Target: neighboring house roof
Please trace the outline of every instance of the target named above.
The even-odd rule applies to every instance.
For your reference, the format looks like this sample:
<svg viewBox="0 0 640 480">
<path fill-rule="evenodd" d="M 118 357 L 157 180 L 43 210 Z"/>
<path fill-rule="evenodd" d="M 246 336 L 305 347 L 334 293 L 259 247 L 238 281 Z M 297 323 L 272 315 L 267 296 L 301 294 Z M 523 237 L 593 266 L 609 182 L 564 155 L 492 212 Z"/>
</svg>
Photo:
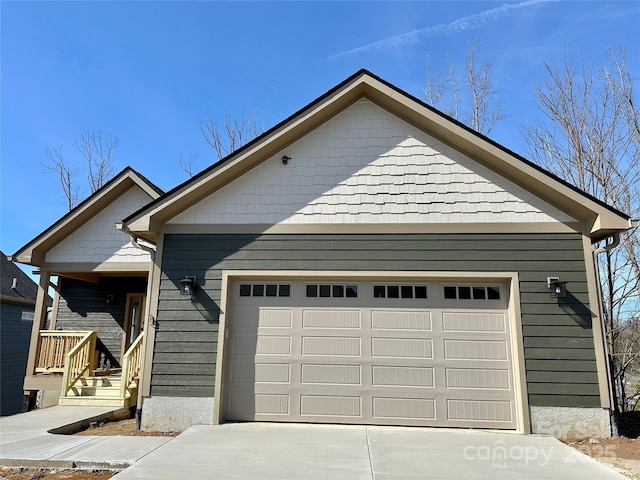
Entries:
<svg viewBox="0 0 640 480">
<path fill-rule="evenodd" d="M 7 258 L 4 253 L 0 251 L 0 300 L 3 302 L 25 304 L 35 304 L 38 288 L 36 283 L 30 278 L 16 265 Z"/>
<path fill-rule="evenodd" d="M 81 226 L 91 219 L 117 198 L 134 186 L 138 186 L 154 200 L 164 192 L 143 176 L 130 167 L 126 167 L 113 178 L 76 207 L 35 238 L 18 250 L 10 259 L 22 263 L 39 266 L 44 262 L 46 253 L 55 246 L 74 232 Z"/>
<path fill-rule="evenodd" d="M 414 126 L 431 135 L 561 210 L 584 223 L 586 230 L 594 241 L 628 229 L 632 226 L 629 216 L 573 186 L 506 148 L 365 70 L 360 70 L 326 93 L 246 145 L 126 218 L 119 227 L 154 243 L 161 225 L 274 155 L 283 153 L 285 148 L 360 99 L 365 98 Z"/>
</svg>

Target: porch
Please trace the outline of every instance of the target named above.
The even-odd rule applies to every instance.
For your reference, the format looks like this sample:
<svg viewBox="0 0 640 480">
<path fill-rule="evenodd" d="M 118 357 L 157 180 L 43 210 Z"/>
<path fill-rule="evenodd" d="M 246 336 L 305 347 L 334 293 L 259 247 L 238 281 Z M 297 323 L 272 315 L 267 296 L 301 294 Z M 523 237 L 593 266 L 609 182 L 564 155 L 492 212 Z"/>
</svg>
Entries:
<svg viewBox="0 0 640 480">
<path fill-rule="evenodd" d="M 128 407 L 136 404 L 139 381 L 142 365 L 142 351 L 144 332 L 140 332 L 122 356 L 120 366 L 113 368 L 104 362 L 105 353 L 98 348 L 98 339 L 96 331 L 72 331 L 40 330 L 38 334 L 35 364 L 32 372 L 27 372 L 24 385 L 25 391 L 56 390 L 60 392 L 58 405 L 82 405 Z"/>
</svg>

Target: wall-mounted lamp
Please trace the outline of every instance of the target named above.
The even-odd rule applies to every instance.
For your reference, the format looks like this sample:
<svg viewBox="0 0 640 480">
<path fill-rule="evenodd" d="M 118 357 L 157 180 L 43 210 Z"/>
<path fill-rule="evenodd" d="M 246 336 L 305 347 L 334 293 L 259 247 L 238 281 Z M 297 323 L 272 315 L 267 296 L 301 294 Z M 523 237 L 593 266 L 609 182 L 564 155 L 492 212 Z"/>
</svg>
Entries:
<svg viewBox="0 0 640 480">
<path fill-rule="evenodd" d="M 562 298 L 566 297 L 567 293 L 566 286 L 568 282 L 566 281 L 560 281 L 559 277 L 548 277 L 547 281 L 547 285 L 550 290 L 552 298 Z"/>
<path fill-rule="evenodd" d="M 197 285 L 195 276 L 187 276 L 179 281 L 181 286 L 180 291 L 180 295 L 185 295 L 192 296 Z"/>
<path fill-rule="evenodd" d="M 110 305 L 114 303 L 114 295 L 106 295 L 106 303 Z"/>
<path fill-rule="evenodd" d="M 281 159 L 283 165 L 287 165 L 289 161 L 290 159 L 291 161 L 291 157 L 284 155 Z"/>
</svg>

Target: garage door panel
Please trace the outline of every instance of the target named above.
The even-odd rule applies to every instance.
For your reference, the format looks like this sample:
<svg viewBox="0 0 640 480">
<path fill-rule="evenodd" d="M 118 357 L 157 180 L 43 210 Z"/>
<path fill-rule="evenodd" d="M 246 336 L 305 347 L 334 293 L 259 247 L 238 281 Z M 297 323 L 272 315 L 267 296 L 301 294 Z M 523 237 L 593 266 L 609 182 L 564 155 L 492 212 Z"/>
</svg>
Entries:
<svg viewBox="0 0 640 480">
<path fill-rule="evenodd" d="M 436 420 L 435 398 L 403 398 L 373 397 L 373 417 L 379 419 L 402 419 L 425 420 Z"/>
<path fill-rule="evenodd" d="M 302 364 L 301 373 L 301 384 L 319 384 L 342 385 L 361 385 L 361 365 L 311 364 Z"/>
<path fill-rule="evenodd" d="M 254 355 L 290 355 L 292 350 L 291 342 L 291 336 L 273 335 L 262 335 L 258 336 L 245 334 L 247 335 L 234 335 L 232 342 L 232 354 L 249 356 Z"/>
<path fill-rule="evenodd" d="M 414 387 L 435 387 L 435 373 L 433 367 L 388 366 L 378 365 L 373 365 L 372 370 L 373 375 L 372 384 L 375 386 L 391 386 Z"/>
<path fill-rule="evenodd" d="M 319 395 L 303 395 L 300 396 L 300 412 L 302 416 L 319 416 L 342 417 L 351 417 L 362 418 L 362 400 L 360 396 Z"/>
<path fill-rule="evenodd" d="M 302 313 L 302 329 L 361 329 L 361 312 L 358 310 L 308 310 L 304 309 Z"/>
<path fill-rule="evenodd" d="M 446 360 L 493 360 L 508 361 L 508 344 L 506 340 L 460 340 L 446 339 L 444 342 L 444 352 Z"/>
<path fill-rule="evenodd" d="M 401 330 L 432 331 L 431 312 L 425 311 L 409 311 L 387 310 L 371 310 L 371 326 L 372 330 L 392 330 L 396 331 Z"/>
<path fill-rule="evenodd" d="M 510 390 L 511 381 L 508 369 L 489 369 L 467 368 L 445 368 L 446 382 L 446 388 L 478 389 L 505 390 Z"/>
<path fill-rule="evenodd" d="M 250 308 L 244 308 L 236 309 L 233 317 L 232 328 L 244 328 L 253 329 L 257 326 L 259 328 L 291 328 L 292 324 L 292 315 L 293 313 L 291 309 L 285 309 L 252 307 Z"/>
<path fill-rule="evenodd" d="M 371 339 L 372 343 L 371 353 L 373 357 L 414 358 L 427 359 L 433 359 L 433 342 L 431 339 L 399 338 L 375 337 Z"/>
<path fill-rule="evenodd" d="M 249 392 L 250 393 L 242 393 L 232 394 L 230 399 L 234 406 L 234 412 L 239 420 L 250 420 L 254 419 L 256 415 L 277 415 L 286 416 L 290 415 L 290 396 L 286 394 L 265 394 Z"/>
<path fill-rule="evenodd" d="M 325 336 L 302 336 L 302 356 L 352 356 L 359 357 L 361 354 L 361 339 L 357 337 Z"/>
<path fill-rule="evenodd" d="M 258 363 L 250 361 L 243 362 L 237 361 L 233 363 L 231 370 L 231 384 L 238 384 L 269 383 L 282 383 L 289 384 L 291 380 L 291 365 L 288 363 Z"/>
<path fill-rule="evenodd" d="M 479 307 L 472 310 L 467 299 L 464 308 L 425 308 L 434 303 L 429 299 L 382 299 L 364 295 L 373 283 L 359 282 L 359 298 L 342 299 L 306 298 L 304 281 L 292 282 L 291 298 L 265 299 L 264 305 L 255 297 L 235 298 L 228 315 L 234 319 L 229 330 L 229 341 L 224 418 L 236 420 L 334 422 L 359 424 L 447 426 L 512 429 L 517 428 L 509 317 L 506 310 Z"/>
<path fill-rule="evenodd" d="M 457 399 L 447 399 L 447 419 L 451 420 L 483 422 L 504 422 L 508 423 L 513 421 L 512 403 L 510 401 Z"/>
<path fill-rule="evenodd" d="M 462 312 L 442 312 L 442 319 L 443 331 L 448 332 L 498 332 L 503 333 L 507 331 L 507 325 L 505 313 Z"/>
</svg>

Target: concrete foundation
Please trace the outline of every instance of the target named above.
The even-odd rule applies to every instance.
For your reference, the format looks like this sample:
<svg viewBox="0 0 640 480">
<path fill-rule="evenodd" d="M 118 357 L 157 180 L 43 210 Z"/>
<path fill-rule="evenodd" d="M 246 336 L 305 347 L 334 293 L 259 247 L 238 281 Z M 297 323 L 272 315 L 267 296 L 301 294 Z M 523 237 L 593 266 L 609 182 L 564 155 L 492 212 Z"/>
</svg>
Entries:
<svg viewBox="0 0 640 480">
<path fill-rule="evenodd" d="M 181 432 L 194 425 L 209 425 L 213 424 L 213 397 L 148 397 L 144 399 L 142 407 L 141 430 L 146 431 L 162 431 L 166 432 L 170 431 Z"/>
<path fill-rule="evenodd" d="M 36 408 L 46 408 L 58 405 L 60 394 L 60 390 L 38 390 L 36 397 Z"/>
<path fill-rule="evenodd" d="M 563 441 L 573 441 L 590 438 L 603 438 L 611 436 L 611 422 L 609 409 L 599 408 L 567 407 L 542 407 L 530 406 L 530 412 L 532 433 L 550 435 Z"/>
</svg>

